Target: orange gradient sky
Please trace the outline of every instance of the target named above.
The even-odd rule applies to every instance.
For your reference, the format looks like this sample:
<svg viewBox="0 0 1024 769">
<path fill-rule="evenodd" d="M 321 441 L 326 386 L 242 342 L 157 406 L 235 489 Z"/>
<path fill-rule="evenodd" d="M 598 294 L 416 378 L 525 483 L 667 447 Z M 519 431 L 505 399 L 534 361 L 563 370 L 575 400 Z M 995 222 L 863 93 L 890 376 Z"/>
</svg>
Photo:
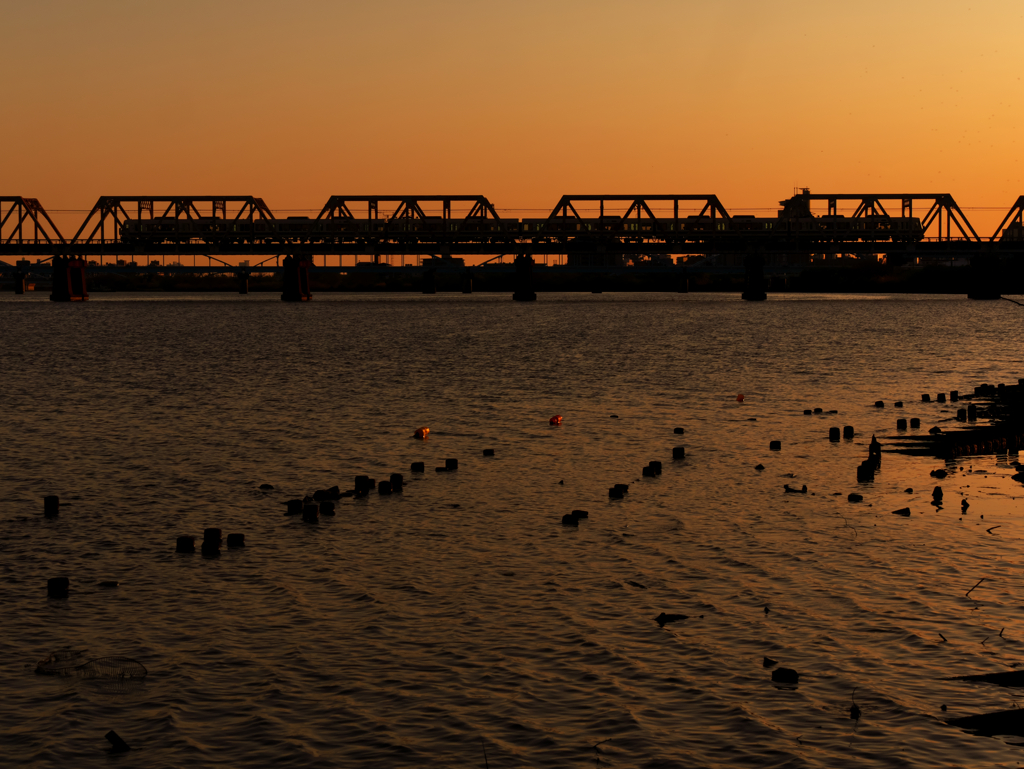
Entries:
<svg viewBox="0 0 1024 769">
<path fill-rule="evenodd" d="M 562 193 L 715 193 L 730 210 L 764 209 L 767 215 L 799 184 L 818 192 L 952 192 L 982 236 L 988 235 L 1024 188 L 1018 130 L 1024 115 L 1019 32 L 1024 26 L 1024 4 L 1007 0 L 984 2 L 862 0 L 856 3 L 795 0 L 521 2 L 377 0 L 373 2 L 186 0 L 175 2 L 33 0 L 2 3 L 0 31 L 3 104 L 0 122 L 0 193 L 36 197 L 50 210 L 88 209 L 99 195 L 250 194 L 261 196 L 276 211 L 318 210 L 330 194 L 485 194 L 509 216 L 547 213 Z M 72 230 L 83 214 L 65 213 L 60 226 Z"/>
</svg>

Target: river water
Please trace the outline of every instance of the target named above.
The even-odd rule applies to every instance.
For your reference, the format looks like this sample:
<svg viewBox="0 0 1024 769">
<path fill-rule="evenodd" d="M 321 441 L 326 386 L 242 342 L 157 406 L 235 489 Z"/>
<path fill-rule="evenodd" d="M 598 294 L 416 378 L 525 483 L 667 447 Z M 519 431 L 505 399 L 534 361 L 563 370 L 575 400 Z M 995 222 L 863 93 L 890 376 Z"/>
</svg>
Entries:
<svg viewBox="0 0 1024 769">
<path fill-rule="evenodd" d="M 1020 564 L 1024 488 L 1009 479 L 1016 456 L 963 457 L 954 463 L 887 453 L 874 483 L 855 483 L 871 435 L 893 440 L 897 415 L 949 428 L 956 404 L 921 403 L 921 395 L 1024 377 L 1019 330 L 1024 311 L 1008 303 L 925 296 L 776 296 L 756 305 L 732 295 L 546 295 L 529 305 L 502 296 L 319 295 L 308 306 L 285 305 L 276 297 L 108 295 L 77 306 L 53 305 L 43 295 L 0 299 L 0 652 L 0 764 L 41 766 L 424 767 L 708 767 L 1013 766 L 1024 758 L 1019 738 L 978 738 L 944 722 L 946 718 L 1014 707 L 1021 691 L 947 678 L 1016 667 L 1024 640 Z M 340 500 L 337 515 L 311 525 L 285 515 L 284 501 L 367 474 L 379 479 L 403 472 L 403 494 Z M 65 648 L 138 660 L 150 671 L 143 683 L 35 676 L 35 662 Z M 213 558 L 175 553 L 175 537 L 208 527 L 244 533 L 247 546 Z M 801 673 L 797 687 L 773 685 L 765 656 Z M 114 728 L 134 749 L 123 759 L 110 756 L 103 735 Z M 938 467 L 948 467 L 943 508 L 930 505 Z M 69 576 L 69 598 L 47 598 L 46 579 Z M 848 425 L 858 431 L 853 441 L 828 442 L 828 427 Z M 43 495 L 60 494 L 60 518 L 42 517 Z M 573 508 L 590 511 L 577 529 L 559 523 Z M 640 477 L 650 459 L 665 463 L 660 477 Z M 664 611 L 688 616 L 661 628 L 653 619 Z M 631 483 L 624 500 L 608 499 L 613 483 Z M 435 473 L 448 457 L 460 460 L 457 472 Z M 432 429 L 426 442 L 410 437 L 420 425 Z M 783 485 L 808 486 L 808 494 L 784 494 Z"/>
</svg>

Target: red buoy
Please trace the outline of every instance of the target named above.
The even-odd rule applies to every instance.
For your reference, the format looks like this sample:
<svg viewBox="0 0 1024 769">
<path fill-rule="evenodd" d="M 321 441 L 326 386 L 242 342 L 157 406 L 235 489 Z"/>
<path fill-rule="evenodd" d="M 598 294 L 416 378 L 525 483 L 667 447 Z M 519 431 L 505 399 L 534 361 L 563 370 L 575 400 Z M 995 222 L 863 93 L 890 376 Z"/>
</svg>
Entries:
<svg viewBox="0 0 1024 769">
<path fill-rule="evenodd" d="M 414 434 L 414 438 L 423 440 L 428 438 L 430 430 L 428 427 L 420 427 L 415 430 Z"/>
<path fill-rule="evenodd" d="M 736 401 L 742 403 L 744 400 L 744 395 L 742 394 L 738 394 L 736 398 Z"/>
<path fill-rule="evenodd" d="M 560 425 L 562 422 L 562 415 L 555 415 L 550 418 L 549 423 L 551 425 Z"/>
</svg>

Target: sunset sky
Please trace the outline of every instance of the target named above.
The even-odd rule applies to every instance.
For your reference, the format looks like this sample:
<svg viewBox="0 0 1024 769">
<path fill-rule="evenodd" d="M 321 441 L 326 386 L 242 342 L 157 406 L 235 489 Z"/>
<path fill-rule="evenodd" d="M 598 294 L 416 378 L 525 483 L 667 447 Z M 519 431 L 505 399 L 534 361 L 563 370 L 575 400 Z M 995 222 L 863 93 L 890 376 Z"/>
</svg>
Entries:
<svg viewBox="0 0 1024 769">
<path fill-rule="evenodd" d="M 374 2 L 181 0 L 171 3 L 128 1 L 0 0 L 0 62 L 3 74 L 1 194 L 36 197 L 60 215 L 65 230 L 101 195 L 250 194 L 261 196 L 274 210 L 318 210 L 330 194 L 486 194 L 507 216 L 543 215 L 563 193 L 715 193 L 730 210 L 763 209 L 766 216 L 799 185 L 817 192 L 951 192 L 982 235 L 988 235 L 1024 188 L 1024 153 L 1017 133 L 1024 111 L 1019 33 L 1024 26 L 1024 4 L 1007 0 L 967 3 L 948 0 L 863 0 L 853 3 L 795 0 L 519 2 L 378 0 Z"/>
</svg>

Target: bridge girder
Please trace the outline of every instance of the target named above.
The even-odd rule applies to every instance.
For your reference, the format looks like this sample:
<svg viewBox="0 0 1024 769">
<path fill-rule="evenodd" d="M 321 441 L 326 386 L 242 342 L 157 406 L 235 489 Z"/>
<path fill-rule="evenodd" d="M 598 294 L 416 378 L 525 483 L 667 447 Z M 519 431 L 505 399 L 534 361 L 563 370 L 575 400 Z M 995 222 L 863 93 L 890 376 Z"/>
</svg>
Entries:
<svg viewBox="0 0 1024 769">
<path fill-rule="evenodd" d="M 93 207 L 72 239 L 72 243 L 92 243 L 98 237 L 101 242 L 106 241 L 106 230 L 109 224 L 116 236 L 123 221 L 131 219 L 191 219 L 212 218 L 241 220 L 274 219 L 273 213 L 260 197 L 248 196 L 101 196 Z M 207 218 L 200 210 L 200 205 L 205 203 L 210 205 L 210 214 Z M 128 212 L 133 203 L 136 210 L 134 217 Z"/>
<path fill-rule="evenodd" d="M 18 196 L 0 196 L 0 243 L 4 244 L 29 242 L 64 243 L 65 239 L 44 208 L 37 199 Z M 32 235 L 29 239 L 25 237 L 28 224 L 32 229 Z"/>
</svg>

